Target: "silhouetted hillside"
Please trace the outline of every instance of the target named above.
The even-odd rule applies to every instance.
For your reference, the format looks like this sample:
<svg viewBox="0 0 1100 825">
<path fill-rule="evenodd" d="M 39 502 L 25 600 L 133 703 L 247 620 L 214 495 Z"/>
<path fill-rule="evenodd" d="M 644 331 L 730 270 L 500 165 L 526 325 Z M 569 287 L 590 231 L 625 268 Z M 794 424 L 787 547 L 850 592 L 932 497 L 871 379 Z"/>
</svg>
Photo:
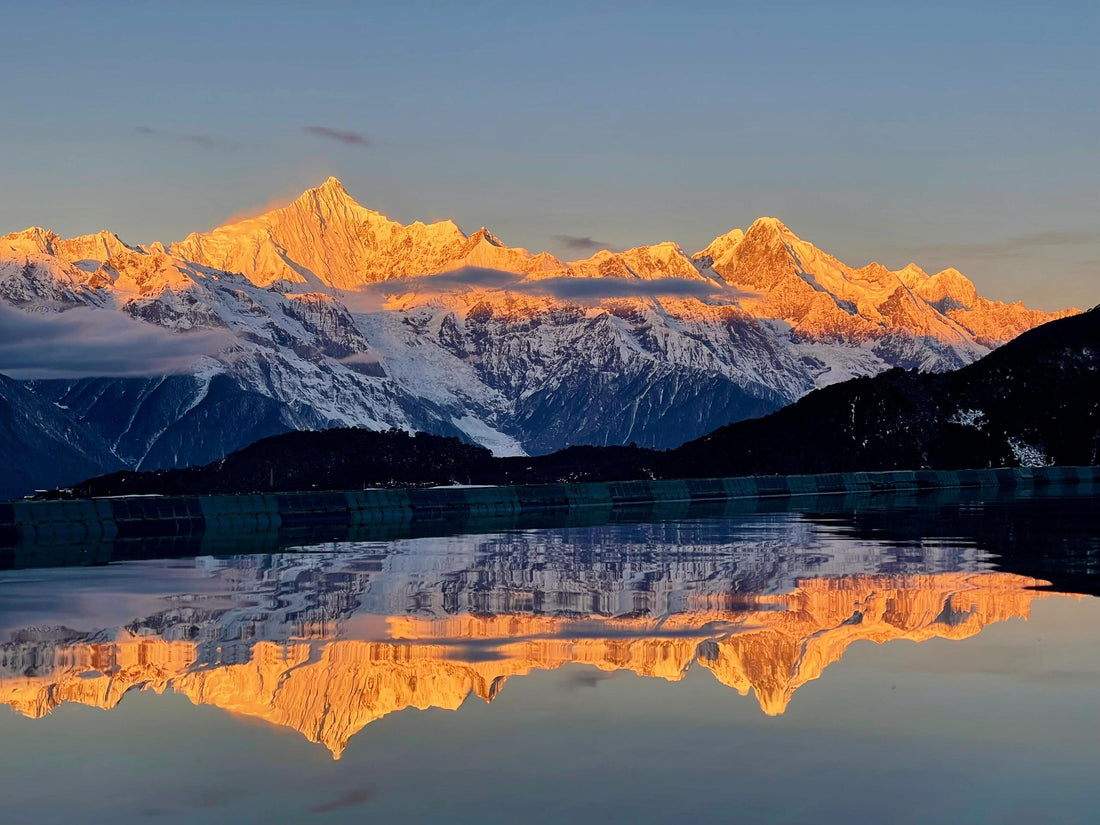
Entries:
<svg viewBox="0 0 1100 825">
<path fill-rule="evenodd" d="M 775 474 L 900 469 L 950 469 L 1043 464 L 1095 465 L 1100 444 L 1100 311 L 1099 307 L 1078 316 L 1051 322 L 1023 335 L 974 364 L 950 373 L 930 374 L 892 370 L 875 377 L 857 379 L 817 391 L 767 417 L 727 426 L 672 451 L 673 465 L 697 475 Z"/>
</svg>

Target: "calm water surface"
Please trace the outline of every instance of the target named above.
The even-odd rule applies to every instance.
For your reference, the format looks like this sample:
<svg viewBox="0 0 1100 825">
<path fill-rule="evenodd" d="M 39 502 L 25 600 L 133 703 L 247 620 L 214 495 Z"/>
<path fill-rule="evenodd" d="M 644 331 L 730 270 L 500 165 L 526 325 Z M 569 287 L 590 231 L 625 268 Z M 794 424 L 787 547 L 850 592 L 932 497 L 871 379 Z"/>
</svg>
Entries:
<svg viewBox="0 0 1100 825">
<path fill-rule="evenodd" d="M 95 566 L 0 571 L 0 699 L 0 797 L 4 823 L 561 822 L 1095 822 L 1100 808 L 1100 635 L 1098 499 L 1082 496 L 803 503 L 788 510 L 640 523 L 487 532 L 457 536 L 283 546 L 278 552 L 127 561 Z"/>
</svg>

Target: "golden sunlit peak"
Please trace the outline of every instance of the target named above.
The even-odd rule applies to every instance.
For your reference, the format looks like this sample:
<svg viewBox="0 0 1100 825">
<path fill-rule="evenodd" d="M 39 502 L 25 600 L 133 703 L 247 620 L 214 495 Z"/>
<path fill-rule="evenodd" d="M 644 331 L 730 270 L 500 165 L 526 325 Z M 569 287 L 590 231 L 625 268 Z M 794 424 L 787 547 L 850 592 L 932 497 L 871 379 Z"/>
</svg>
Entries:
<svg viewBox="0 0 1100 825">
<path fill-rule="evenodd" d="M 340 180 L 334 176 L 329 176 L 317 189 L 334 189 L 345 190 L 345 188 Z"/>
<path fill-rule="evenodd" d="M 57 238 L 59 237 L 52 231 L 43 227 L 35 225 L 22 230 L 9 233 L 2 238 L 5 240 L 17 239 L 24 238 L 36 238 L 40 237 Z"/>
<path fill-rule="evenodd" d="M 302 195 L 315 194 L 332 198 L 351 200 L 351 197 L 340 180 L 333 176 L 331 176 L 318 186 L 308 190 Z"/>
<path fill-rule="evenodd" d="M 332 205 L 347 204 L 362 208 L 347 191 L 341 182 L 335 176 L 331 176 L 318 186 L 307 189 L 298 196 L 290 205 L 299 205 L 311 210 L 325 204 Z M 261 211 L 261 216 L 271 213 L 266 209 Z M 284 207 L 278 206 L 271 207 L 276 211 Z"/>
<path fill-rule="evenodd" d="M 502 241 L 490 232 L 486 227 L 482 226 L 474 233 L 470 236 L 472 240 L 482 241 L 482 240 L 496 247 L 504 247 L 505 245 Z"/>
<path fill-rule="evenodd" d="M 948 281 L 969 284 L 971 284 L 970 280 L 957 269 L 953 267 L 949 267 L 936 273 L 933 277 L 942 281 Z"/>
<path fill-rule="evenodd" d="M 728 245 L 737 243 L 744 239 L 745 232 L 740 228 L 734 228 L 728 232 L 715 238 L 711 243 L 711 246 L 718 244 Z"/>
<path fill-rule="evenodd" d="M 915 263 L 911 262 L 896 273 L 899 279 L 910 289 L 914 289 L 929 279 L 929 275 L 919 266 Z"/>
<path fill-rule="evenodd" d="M 761 216 L 754 221 L 750 226 L 747 234 L 757 231 L 764 231 L 775 232 L 783 234 L 790 234 L 789 228 L 778 219 L 774 217 L 766 216 Z"/>
<path fill-rule="evenodd" d="M 929 369 L 972 360 L 988 349 L 1058 315 L 980 299 L 971 283 L 954 269 L 930 278 L 916 266 L 892 274 L 878 264 L 856 270 L 800 239 L 775 216 L 757 217 L 746 234 L 736 228 L 714 239 L 706 249 L 689 257 L 677 243 L 667 241 L 616 252 L 605 250 L 567 264 L 547 252 L 533 255 L 524 247 L 510 247 L 484 227 L 468 237 L 452 220 L 404 225 L 358 203 L 334 175 L 288 202 L 282 201 L 167 247 L 130 247 L 107 231 L 62 241 L 47 230 L 35 228 L 0 239 L 0 253 L 16 258 L 22 268 L 27 260 L 55 255 L 65 263 L 46 262 L 72 295 L 86 285 L 102 298 L 128 300 L 113 272 L 91 273 L 91 262 L 105 263 L 124 254 L 135 268 L 160 269 L 164 260 L 137 261 L 133 256 L 168 255 L 179 260 L 171 268 L 182 272 L 193 264 L 239 274 L 258 287 L 292 283 L 297 291 L 360 290 L 377 283 L 474 268 L 490 269 L 529 279 L 569 277 L 658 281 L 673 279 L 711 284 L 723 281 L 736 290 L 698 300 L 707 287 L 682 290 L 684 320 L 709 325 L 715 301 L 754 318 L 788 323 L 799 340 L 855 347 L 895 331 L 911 335 L 915 343 L 936 341 L 949 347 L 948 353 L 920 356 Z M 161 277 L 151 287 L 147 278 L 139 285 L 143 299 L 167 293 L 168 283 Z M 582 293 L 555 282 L 544 291 L 573 302 Z M 861 365 L 828 371 L 814 382 L 868 369 Z M 786 383 L 783 394 L 803 390 L 807 375 Z M 614 285 L 590 294 L 631 292 Z M 407 304 L 386 304 L 385 311 L 409 308 Z M 912 291 L 911 298 L 896 291 L 900 285 Z M 666 309 L 673 305 L 672 293 L 664 299 Z M 37 287 L 25 286 L 27 296 Z"/>
</svg>

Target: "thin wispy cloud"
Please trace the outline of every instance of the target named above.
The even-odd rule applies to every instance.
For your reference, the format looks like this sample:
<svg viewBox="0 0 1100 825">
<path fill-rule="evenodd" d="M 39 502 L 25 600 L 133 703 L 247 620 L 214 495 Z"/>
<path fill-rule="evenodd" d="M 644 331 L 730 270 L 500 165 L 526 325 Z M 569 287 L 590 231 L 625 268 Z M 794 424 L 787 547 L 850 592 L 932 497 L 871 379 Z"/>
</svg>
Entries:
<svg viewBox="0 0 1100 825">
<path fill-rule="evenodd" d="M 358 807 L 371 800 L 374 794 L 370 789 L 359 789 L 350 791 L 333 800 L 315 805 L 310 808 L 310 812 L 318 814 L 328 813 L 347 808 Z"/>
<path fill-rule="evenodd" d="M 147 126 L 137 126 L 134 130 L 136 134 L 149 139 L 186 144 L 205 151 L 235 151 L 241 148 L 240 144 L 232 141 L 206 134 L 196 133 L 182 133 L 159 129 Z"/>
<path fill-rule="evenodd" d="M 355 131 L 319 125 L 304 126 L 304 132 L 310 135 L 337 142 L 350 146 L 367 148 L 372 142 L 362 133 Z"/>
<path fill-rule="evenodd" d="M 187 372 L 203 355 L 212 355 L 232 345 L 236 338 L 228 331 L 211 330 L 180 333 L 130 318 L 113 311 L 81 307 L 58 313 L 29 313 L 0 304 L 0 372 L 15 379 L 148 376 Z"/>
<path fill-rule="evenodd" d="M 580 252 L 593 252 L 608 248 L 608 245 L 604 242 L 596 240 L 589 236 L 577 236 L 565 234 L 554 235 L 555 240 L 563 247 L 571 251 Z"/>
<path fill-rule="evenodd" d="M 956 244 L 930 244 L 904 248 L 909 252 L 917 256 L 929 255 L 952 256 L 962 258 L 999 258 L 1025 254 L 1037 250 L 1086 245 L 1100 242 L 1100 233 L 1045 231 L 1008 238 L 1000 241 Z"/>
</svg>

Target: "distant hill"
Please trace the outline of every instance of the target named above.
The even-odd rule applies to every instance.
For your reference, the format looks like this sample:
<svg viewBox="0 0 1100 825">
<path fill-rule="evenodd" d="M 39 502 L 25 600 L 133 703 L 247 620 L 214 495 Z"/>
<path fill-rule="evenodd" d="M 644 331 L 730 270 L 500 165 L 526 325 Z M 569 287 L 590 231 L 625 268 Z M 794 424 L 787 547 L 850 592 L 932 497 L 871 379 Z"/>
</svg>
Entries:
<svg viewBox="0 0 1100 825">
<path fill-rule="evenodd" d="M 264 439 L 205 467 L 149 473 L 120 472 L 76 485 L 71 495 L 88 496 L 146 493 L 228 493 L 277 490 L 339 489 L 398 485 L 538 483 L 568 481 L 807 473 L 896 469 L 951 469 L 980 467 L 1095 464 L 1100 450 L 1100 312 L 1099 308 L 1031 330 L 975 364 L 945 375 L 896 370 L 818 390 L 793 405 L 765 417 L 724 427 L 705 437 L 664 452 L 634 447 L 575 447 L 546 456 L 496 458 L 487 450 L 450 437 L 352 429 L 289 433 Z"/>
<path fill-rule="evenodd" d="M 339 489 L 358 489 L 366 487 L 528 483 L 652 476 L 662 454 L 635 447 L 580 447 L 541 457 L 495 458 L 489 450 L 454 438 L 393 430 L 381 432 L 359 429 L 335 429 L 316 432 L 293 432 L 267 438 L 203 467 L 145 472 L 123 471 L 88 480 L 63 491 L 65 496 L 86 497 L 151 494 L 202 494 Z"/>
</svg>

